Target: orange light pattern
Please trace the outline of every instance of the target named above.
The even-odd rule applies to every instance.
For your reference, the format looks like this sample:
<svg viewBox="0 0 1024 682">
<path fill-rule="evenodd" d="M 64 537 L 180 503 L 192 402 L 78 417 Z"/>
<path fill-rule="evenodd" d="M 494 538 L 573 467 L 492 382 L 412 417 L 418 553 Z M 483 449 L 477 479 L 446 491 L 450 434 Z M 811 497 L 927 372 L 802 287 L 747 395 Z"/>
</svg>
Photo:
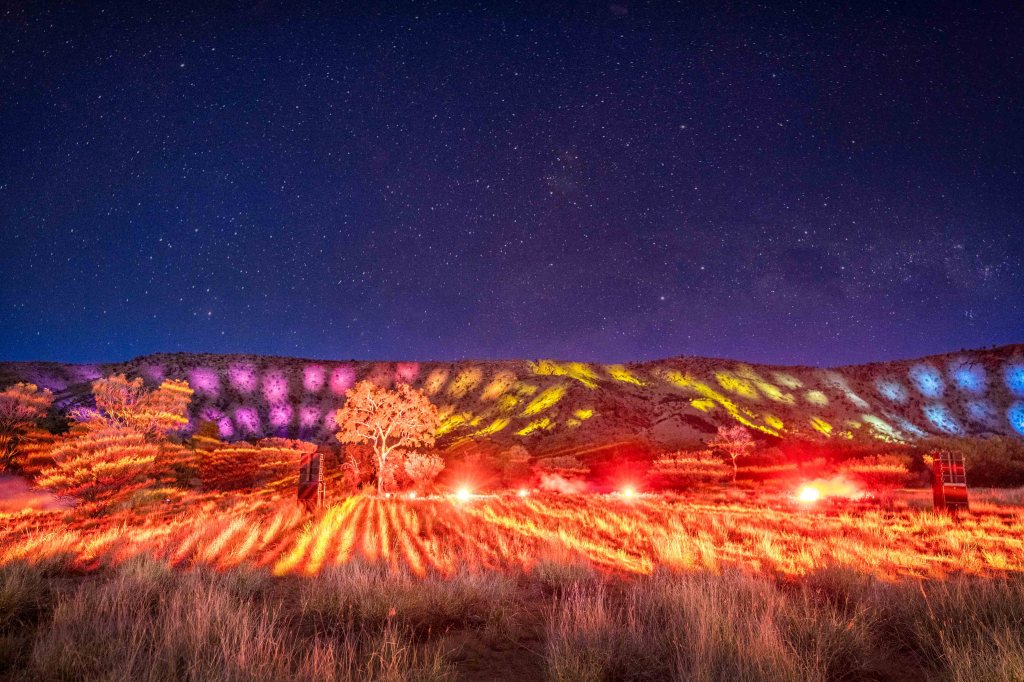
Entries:
<svg viewBox="0 0 1024 682">
<path fill-rule="evenodd" d="M 310 518 L 289 500 L 266 496 L 204 496 L 165 505 L 141 517 L 124 511 L 101 518 L 81 518 L 72 511 L 0 513 L 0 563 L 62 559 L 76 569 L 90 570 L 145 554 L 174 566 L 205 565 L 223 568 L 244 564 L 265 568 L 278 575 L 308 575 L 356 559 L 382 563 L 420 576 L 432 571 L 444 575 L 460 570 L 528 570 L 542 560 L 583 561 L 608 571 L 646 574 L 661 568 L 678 571 L 739 569 L 796 576 L 831 566 L 846 566 L 888 579 L 942 577 L 958 571 L 982 575 L 1024 571 L 1024 509 L 993 506 L 956 517 L 909 510 L 824 511 L 783 496 L 747 498 L 706 495 L 698 499 L 664 495 L 572 495 L 511 493 L 503 496 L 471 495 L 467 488 L 465 495 L 442 497 L 350 497 Z"/>
</svg>

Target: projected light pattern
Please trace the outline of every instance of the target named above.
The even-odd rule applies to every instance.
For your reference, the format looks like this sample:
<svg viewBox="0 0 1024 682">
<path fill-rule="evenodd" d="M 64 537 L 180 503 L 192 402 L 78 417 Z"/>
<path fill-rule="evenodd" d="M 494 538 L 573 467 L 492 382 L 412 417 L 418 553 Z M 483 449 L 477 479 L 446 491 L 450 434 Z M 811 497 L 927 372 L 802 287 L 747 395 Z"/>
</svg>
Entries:
<svg viewBox="0 0 1024 682">
<path fill-rule="evenodd" d="M 268 420 L 271 426 L 278 431 L 277 435 L 285 435 L 287 434 L 280 431 L 287 428 L 291 421 L 293 412 L 292 406 L 287 403 L 279 403 L 271 406 L 269 410 Z"/>
<path fill-rule="evenodd" d="M 538 431 L 547 430 L 551 429 L 554 425 L 550 418 L 544 417 L 531 422 L 515 433 L 520 436 L 526 436 Z"/>
<path fill-rule="evenodd" d="M 714 400 L 706 398 L 695 398 L 690 401 L 691 406 L 702 412 L 709 412 L 716 407 L 716 403 Z"/>
<path fill-rule="evenodd" d="M 714 375 L 718 383 L 723 389 L 743 398 L 753 401 L 760 401 L 760 396 L 751 382 L 730 372 L 719 372 Z"/>
<path fill-rule="evenodd" d="M 300 408 L 299 417 L 300 425 L 305 429 L 311 429 L 317 426 L 320 420 L 321 414 L 321 410 L 318 406 L 312 405 L 304 405 Z"/>
<path fill-rule="evenodd" d="M 494 377 L 483 389 L 480 394 L 480 400 L 487 402 L 495 401 L 502 397 L 516 383 L 517 379 L 513 373 L 506 371 L 498 371 Z"/>
<path fill-rule="evenodd" d="M 229 439 L 234 437 L 235 433 L 235 428 L 231 419 L 225 416 L 217 420 L 217 423 L 219 435 L 222 439 Z"/>
<path fill-rule="evenodd" d="M 303 369 L 303 387 L 307 393 L 316 394 L 322 390 L 326 383 L 326 370 L 322 365 L 315 364 L 311 365 L 306 365 Z"/>
<path fill-rule="evenodd" d="M 235 422 L 240 432 L 247 435 L 259 435 L 261 428 L 259 416 L 255 408 L 251 407 L 240 407 L 236 409 L 234 414 Z"/>
<path fill-rule="evenodd" d="M 257 373 L 256 367 L 251 363 L 232 363 L 228 369 L 228 382 L 234 390 L 244 395 L 248 395 L 254 392 L 258 384 Z"/>
<path fill-rule="evenodd" d="M 1024 364 L 1012 364 L 1007 366 L 1004 373 L 1005 383 L 1008 389 L 1016 396 L 1024 396 Z"/>
<path fill-rule="evenodd" d="M 395 382 L 399 383 L 414 384 L 418 378 L 419 374 L 419 363 L 415 362 L 401 362 L 396 364 L 395 371 Z"/>
<path fill-rule="evenodd" d="M 921 395 L 928 398 L 937 398 L 942 396 L 945 387 L 944 382 L 940 373 L 935 367 L 925 364 L 918 364 L 911 368 L 909 375 L 911 380 Z"/>
<path fill-rule="evenodd" d="M 1011 406 L 1006 413 L 1011 426 L 1020 435 L 1024 436 L 1024 401 L 1018 401 Z"/>
<path fill-rule="evenodd" d="M 164 366 L 159 364 L 150 364 L 142 367 L 140 373 L 147 382 L 159 384 L 163 382 L 166 377 L 166 374 Z"/>
<path fill-rule="evenodd" d="M 218 397 L 220 393 L 220 381 L 218 373 L 213 369 L 202 367 L 198 367 L 193 369 L 188 375 L 188 381 L 190 386 L 197 394 L 209 397 Z"/>
<path fill-rule="evenodd" d="M 436 396 L 447 381 L 448 375 L 448 370 L 436 369 L 432 371 L 424 382 L 422 388 L 428 396 Z"/>
<path fill-rule="evenodd" d="M 963 435 L 964 430 L 946 406 L 941 404 L 932 404 L 924 407 L 923 411 L 927 419 L 938 429 L 944 433 L 951 435 Z"/>
<path fill-rule="evenodd" d="M 994 406 L 988 400 L 972 400 L 966 403 L 966 410 L 968 415 L 971 420 L 977 423 L 990 426 L 994 425 L 997 421 L 997 412 Z"/>
<path fill-rule="evenodd" d="M 797 378 L 787 373 L 778 372 L 773 375 L 776 380 L 776 382 L 785 387 L 791 389 L 798 389 L 803 387 L 803 382 Z"/>
<path fill-rule="evenodd" d="M 763 378 L 753 367 L 746 365 L 739 365 L 736 370 L 735 375 L 751 383 L 760 394 L 772 401 L 792 405 L 796 403 L 796 398 L 791 394 L 785 392 L 777 386 Z"/>
<path fill-rule="evenodd" d="M 835 389 L 842 393 L 851 404 L 861 410 L 866 410 L 870 409 L 870 405 L 856 393 L 852 390 L 844 377 L 836 372 L 831 371 L 824 373 L 824 382 Z"/>
<path fill-rule="evenodd" d="M 499 418 L 494 420 L 489 424 L 483 428 L 475 432 L 473 436 L 481 437 L 491 435 L 503 431 L 511 422 L 511 420 L 507 418 Z"/>
<path fill-rule="evenodd" d="M 482 370 L 476 367 L 470 367 L 459 372 L 449 384 L 447 395 L 452 398 L 459 399 L 466 396 L 481 383 L 483 376 Z"/>
<path fill-rule="evenodd" d="M 906 439 L 902 433 L 880 418 L 871 414 L 863 414 L 862 419 L 876 432 L 878 439 L 893 442 L 904 442 Z"/>
<path fill-rule="evenodd" d="M 827 406 L 829 402 L 827 396 L 822 391 L 816 390 L 811 390 L 806 392 L 805 397 L 808 403 L 818 406 Z"/>
<path fill-rule="evenodd" d="M 551 360 L 541 360 L 536 363 L 531 363 L 531 368 L 536 375 L 545 376 L 567 377 L 576 380 L 588 388 L 593 389 L 597 388 L 599 378 L 595 371 L 586 363 L 576 362 L 561 363 Z"/>
<path fill-rule="evenodd" d="M 627 368 L 623 365 L 610 365 L 605 368 L 609 375 L 615 380 L 623 383 L 627 383 L 639 386 L 645 385 L 643 381 L 638 378 Z"/>
<path fill-rule="evenodd" d="M 956 387 L 960 390 L 969 394 L 980 395 L 985 392 L 987 381 L 986 373 L 983 367 L 965 360 L 961 359 L 951 363 L 948 371 Z"/>
<path fill-rule="evenodd" d="M 333 368 L 331 373 L 330 384 L 330 389 L 333 394 L 337 396 L 344 395 L 346 391 L 354 385 L 356 380 L 356 375 L 355 371 L 352 367 L 344 366 Z"/>
<path fill-rule="evenodd" d="M 879 394 L 890 401 L 900 404 L 906 403 L 909 397 L 907 391 L 901 383 L 891 379 L 879 379 L 876 383 L 876 388 Z"/>
<path fill-rule="evenodd" d="M 283 403 L 288 399 L 289 391 L 288 380 L 284 374 L 278 370 L 270 370 L 264 373 L 262 380 L 262 391 L 265 398 L 269 403 L 274 404 Z"/>
<path fill-rule="evenodd" d="M 524 435 L 553 434 L 570 427 L 580 434 L 573 439 L 622 439 L 638 432 L 634 417 L 649 411 L 655 439 L 678 437 L 704 439 L 713 429 L 735 423 L 779 437 L 870 438 L 887 441 L 917 439 L 936 433 L 959 435 L 986 433 L 1019 434 L 1006 418 L 1010 404 L 1024 396 L 1024 362 L 1018 355 L 999 365 L 987 358 L 959 354 L 950 358 L 883 366 L 881 373 L 862 368 L 823 370 L 795 367 L 780 371 L 729 361 L 680 359 L 651 365 L 603 365 L 545 360 L 535 362 L 463 363 L 284 361 L 237 356 L 219 362 L 209 355 L 197 366 L 141 362 L 136 370 L 149 380 L 156 377 L 187 379 L 196 391 L 192 405 L 192 426 L 202 420 L 216 423 L 223 438 L 250 438 L 274 435 L 318 441 L 330 438 L 336 427 L 332 415 L 344 403 L 343 393 L 359 380 L 374 380 L 383 385 L 406 383 L 425 391 L 444 412 L 443 445 L 465 438 L 492 438 L 504 447 Z M 80 406 L 81 379 L 97 374 L 98 366 L 65 367 L 40 362 L 21 369 L 24 379 L 55 387 L 68 386 L 70 393 L 57 396 L 57 407 Z M 593 419 L 579 415 L 597 407 Z M 921 400 L 927 394 L 945 397 Z"/>
<path fill-rule="evenodd" d="M 215 422 L 219 420 L 225 416 L 222 410 L 214 407 L 204 407 L 199 414 L 201 420 Z"/>
<path fill-rule="evenodd" d="M 718 405 L 724 408 L 734 420 L 750 428 L 762 431 L 771 435 L 779 435 L 777 431 L 768 426 L 756 423 L 758 416 L 752 411 L 742 407 L 724 395 L 717 392 L 708 385 L 693 378 L 676 371 L 670 371 L 665 374 L 665 380 L 680 388 L 694 391 L 703 398 L 714 401 Z"/>
<path fill-rule="evenodd" d="M 567 390 L 562 386 L 552 386 L 542 392 L 528 404 L 521 414 L 524 416 L 530 416 L 538 414 L 548 409 L 561 400 Z"/>
<path fill-rule="evenodd" d="M 894 423 L 904 432 L 916 438 L 925 438 L 929 436 L 929 433 L 900 415 L 883 411 L 883 415 L 890 421 Z"/>
<path fill-rule="evenodd" d="M 812 417 L 810 421 L 811 427 L 816 431 L 826 436 L 831 436 L 833 432 L 833 426 L 825 420 L 819 417 Z"/>
</svg>

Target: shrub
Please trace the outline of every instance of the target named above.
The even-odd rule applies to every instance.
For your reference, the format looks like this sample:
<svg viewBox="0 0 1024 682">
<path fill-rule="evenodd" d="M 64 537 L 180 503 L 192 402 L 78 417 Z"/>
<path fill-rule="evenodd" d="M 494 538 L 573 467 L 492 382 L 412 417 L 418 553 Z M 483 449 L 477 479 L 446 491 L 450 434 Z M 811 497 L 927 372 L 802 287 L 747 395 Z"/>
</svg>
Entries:
<svg viewBox="0 0 1024 682">
<path fill-rule="evenodd" d="M 962 454 L 965 458 L 968 486 L 1015 487 L 1024 485 L 1024 441 L 1018 438 L 1003 436 L 991 436 L 978 438 L 936 438 L 920 443 L 920 448 L 926 451 L 943 449 Z"/>
<path fill-rule="evenodd" d="M 20 469 L 19 455 L 25 446 L 37 439 L 41 434 L 38 424 L 46 415 L 52 405 L 53 397 L 51 392 L 28 383 L 18 383 L 0 392 L 0 471 L 16 468 Z"/>
<path fill-rule="evenodd" d="M 405 473 L 412 487 L 419 489 L 430 487 L 445 466 L 444 460 L 436 454 L 410 453 L 405 458 L 404 465 Z"/>
<path fill-rule="evenodd" d="M 271 485 L 283 487 L 296 484 L 301 456 L 316 451 L 316 445 L 304 441 L 279 438 L 267 438 L 254 443 L 240 442 L 221 445 L 209 451 L 201 453 L 198 468 L 203 487 L 210 490 L 242 490 Z"/>
</svg>

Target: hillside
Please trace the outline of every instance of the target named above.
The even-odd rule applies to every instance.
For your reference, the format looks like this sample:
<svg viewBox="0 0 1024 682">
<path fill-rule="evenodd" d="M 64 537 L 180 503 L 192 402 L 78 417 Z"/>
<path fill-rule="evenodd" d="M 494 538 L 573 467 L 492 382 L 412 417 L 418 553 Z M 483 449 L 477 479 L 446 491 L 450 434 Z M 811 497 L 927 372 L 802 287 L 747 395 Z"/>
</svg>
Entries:
<svg viewBox="0 0 1024 682">
<path fill-rule="evenodd" d="M 250 355 L 156 354 L 118 363 L 82 365 L 47 362 L 0 363 L 0 386 L 26 380 L 55 391 L 61 410 L 89 402 L 89 381 L 104 375 L 123 372 L 155 384 L 166 378 L 187 379 L 195 391 L 190 429 L 200 420 L 216 421 L 224 438 L 235 439 L 278 435 L 325 441 L 331 436 L 333 411 L 343 403 L 345 389 L 364 378 L 385 384 L 408 382 L 426 391 L 443 410 L 442 444 L 450 446 L 466 439 L 485 438 L 504 445 L 520 442 L 536 453 L 593 447 L 623 441 L 643 441 L 661 449 L 693 444 L 727 424 L 740 423 L 767 436 L 909 441 L 930 435 L 961 436 L 996 434 L 1024 436 L 1024 344 L 986 350 L 960 352 L 911 360 L 824 369 L 747 364 L 735 361 L 686 357 L 623 365 L 604 365 L 559 361 L 405 362 L 321 361 Z"/>
</svg>

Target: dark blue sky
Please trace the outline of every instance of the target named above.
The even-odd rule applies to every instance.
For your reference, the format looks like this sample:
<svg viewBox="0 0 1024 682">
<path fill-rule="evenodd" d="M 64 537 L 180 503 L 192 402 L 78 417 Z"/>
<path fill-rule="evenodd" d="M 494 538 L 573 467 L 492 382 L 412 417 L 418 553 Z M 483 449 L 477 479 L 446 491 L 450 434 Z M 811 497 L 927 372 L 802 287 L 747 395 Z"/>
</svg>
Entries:
<svg viewBox="0 0 1024 682">
<path fill-rule="evenodd" d="M 839 10 L 817 2 L 790 5 L 589 3 L 546 7 L 387 3 L 353 12 L 286 4 L 27 3 L 0 9 L 0 359 L 114 360 L 156 351 L 254 352 L 329 358 L 412 359 L 547 357 L 612 361 L 694 354 L 788 363 L 837 364 L 1024 341 L 1024 8 L 1014 1 L 970 10 L 961 3 L 858 3 Z"/>
</svg>

